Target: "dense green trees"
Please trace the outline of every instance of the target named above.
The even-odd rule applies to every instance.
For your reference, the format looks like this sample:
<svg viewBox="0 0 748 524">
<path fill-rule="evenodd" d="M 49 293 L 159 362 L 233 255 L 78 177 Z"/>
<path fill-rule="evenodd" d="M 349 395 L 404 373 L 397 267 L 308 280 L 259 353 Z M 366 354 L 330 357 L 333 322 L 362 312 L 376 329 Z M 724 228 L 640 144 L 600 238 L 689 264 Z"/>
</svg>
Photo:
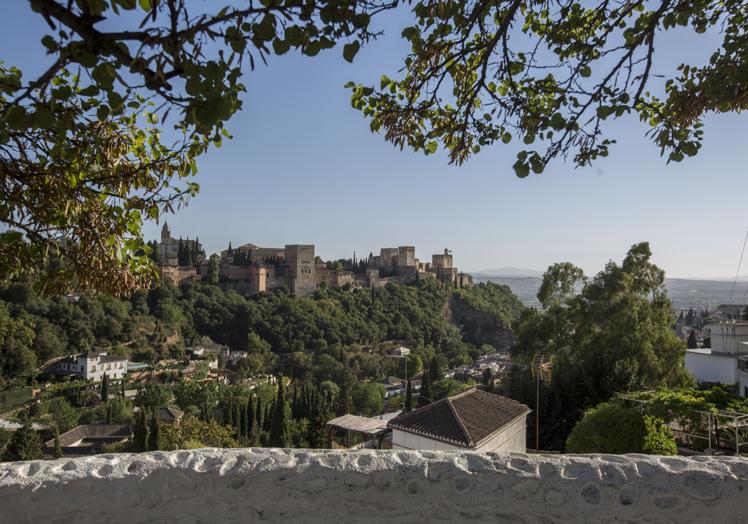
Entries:
<svg viewBox="0 0 748 524">
<path fill-rule="evenodd" d="M 531 406 L 535 405 L 535 386 L 530 371 L 534 357 L 542 353 L 551 359 L 552 380 L 542 384 L 540 401 L 541 445 L 548 449 L 562 449 L 567 436 L 584 411 L 611 398 L 615 393 L 666 386 L 676 386 L 689 383 L 690 379 L 683 367 L 684 346 L 671 329 L 671 308 L 664 286 L 664 272 L 650 262 L 651 253 L 647 243 L 632 246 L 621 265 L 611 262 L 593 279 L 587 280 L 581 271 L 567 265 L 553 265 L 545 275 L 539 296 L 543 310 L 527 310 L 519 323 L 517 345 L 511 350 L 515 365 L 503 387 L 504 393 Z"/>
<path fill-rule="evenodd" d="M 507 287 L 490 285 L 460 291 L 460 312 L 478 311 L 477 320 L 463 326 L 457 319 L 454 324 L 444 317 L 455 291 L 432 279 L 425 279 L 417 285 L 391 285 L 377 289 L 320 289 L 310 298 L 296 297 L 279 290 L 247 298 L 205 283 L 187 284 L 177 287 L 165 283 L 146 292 L 138 292 L 125 301 L 101 294 L 82 294 L 77 302 L 60 297 L 42 297 L 33 291 L 31 280 L 0 284 L 0 375 L 7 378 L 32 375 L 37 366 L 50 358 L 90 349 L 93 345 L 109 347 L 111 352 L 128 354 L 140 361 L 181 355 L 184 347 L 197 343 L 204 337 L 250 354 L 241 365 L 245 375 L 266 371 L 278 364 L 277 354 L 295 353 L 291 377 L 315 371 L 319 382 L 329 379 L 337 381 L 340 376 L 338 353 L 342 348 L 391 340 L 403 340 L 417 352 L 411 362 L 414 373 L 438 354 L 438 365 L 470 363 L 483 344 L 493 343 L 497 332 L 508 333 L 518 316 L 517 300 Z M 365 376 L 379 378 L 392 363 L 382 363 L 378 356 L 357 354 L 354 363 Z"/>
</svg>

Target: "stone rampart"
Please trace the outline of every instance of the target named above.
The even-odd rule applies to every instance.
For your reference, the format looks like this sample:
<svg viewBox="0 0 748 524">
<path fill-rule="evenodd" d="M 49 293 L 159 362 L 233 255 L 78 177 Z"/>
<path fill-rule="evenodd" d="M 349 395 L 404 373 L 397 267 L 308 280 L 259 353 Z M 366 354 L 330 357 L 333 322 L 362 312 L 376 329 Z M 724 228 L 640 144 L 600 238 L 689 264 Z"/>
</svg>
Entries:
<svg viewBox="0 0 748 524">
<path fill-rule="evenodd" d="M 570 456 L 498 455 L 461 452 L 324 451 L 257 449 L 206 450 L 102 455 L 85 458 L 0 464 L 0 522 L 4 523 L 190 523 L 280 521 L 341 523 L 346 522 L 543 522 L 548 523 L 609 522 L 736 522 L 745 517 L 748 504 L 748 460 L 737 458 L 690 458 L 631 455 Z"/>
</svg>

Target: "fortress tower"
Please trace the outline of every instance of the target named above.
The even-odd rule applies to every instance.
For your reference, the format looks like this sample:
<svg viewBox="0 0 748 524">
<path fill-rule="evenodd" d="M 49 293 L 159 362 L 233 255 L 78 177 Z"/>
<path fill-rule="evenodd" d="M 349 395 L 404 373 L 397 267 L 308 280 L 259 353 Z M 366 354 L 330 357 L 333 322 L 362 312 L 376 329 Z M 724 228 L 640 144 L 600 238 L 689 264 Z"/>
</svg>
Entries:
<svg viewBox="0 0 748 524">
<path fill-rule="evenodd" d="M 288 288 L 298 296 L 308 296 L 314 293 L 316 286 L 315 245 L 285 245 L 285 258 L 287 266 L 287 272 Z"/>
</svg>

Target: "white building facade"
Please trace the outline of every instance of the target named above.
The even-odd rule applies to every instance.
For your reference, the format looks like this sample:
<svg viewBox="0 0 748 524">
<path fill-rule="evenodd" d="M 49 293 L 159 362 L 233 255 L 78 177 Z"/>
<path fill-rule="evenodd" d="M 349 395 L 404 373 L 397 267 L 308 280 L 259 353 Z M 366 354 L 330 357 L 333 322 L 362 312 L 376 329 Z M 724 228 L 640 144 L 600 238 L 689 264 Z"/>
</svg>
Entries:
<svg viewBox="0 0 748 524">
<path fill-rule="evenodd" d="M 709 331 L 711 342 L 711 348 L 703 348 L 687 349 L 685 356 L 685 367 L 699 383 L 708 383 L 712 382 L 728 385 L 738 385 L 740 395 L 748 398 L 748 372 L 743 358 L 748 356 L 748 321 L 730 321 L 708 324 L 705 328 Z"/>
<path fill-rule="evenodd" d="M 83 379 L 97 382 L 102 380 L 105 374 L 112 379 L 119 379 L 125 376 L 127 372 L 127 366 L 128 360 L 126 357 L 110 356 L 104 353 L 88 352 L 90 353 L 65 358 L 56 363 L 55 374 L 74 374 Z"/>
</svg>

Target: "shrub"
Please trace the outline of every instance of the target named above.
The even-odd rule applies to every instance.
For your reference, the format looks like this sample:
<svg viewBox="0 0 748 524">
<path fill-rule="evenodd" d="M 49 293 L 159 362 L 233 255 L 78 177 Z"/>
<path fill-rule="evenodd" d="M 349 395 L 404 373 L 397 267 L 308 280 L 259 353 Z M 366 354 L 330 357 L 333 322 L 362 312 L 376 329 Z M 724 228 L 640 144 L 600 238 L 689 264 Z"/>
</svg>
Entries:
<svg viewBox="0 0 748 524">
<path fill-rule="evenodd" d="M 661 419 L 643 415 L 637 410 L 610 403 L 602 403 L 588 411 L 583 418 L 574 427 L 566 443 L 566 451 L 572 453 L 641 453 L 671 455 L 676 454 L 677 450 L 674 438 Z"/>
</svg>

